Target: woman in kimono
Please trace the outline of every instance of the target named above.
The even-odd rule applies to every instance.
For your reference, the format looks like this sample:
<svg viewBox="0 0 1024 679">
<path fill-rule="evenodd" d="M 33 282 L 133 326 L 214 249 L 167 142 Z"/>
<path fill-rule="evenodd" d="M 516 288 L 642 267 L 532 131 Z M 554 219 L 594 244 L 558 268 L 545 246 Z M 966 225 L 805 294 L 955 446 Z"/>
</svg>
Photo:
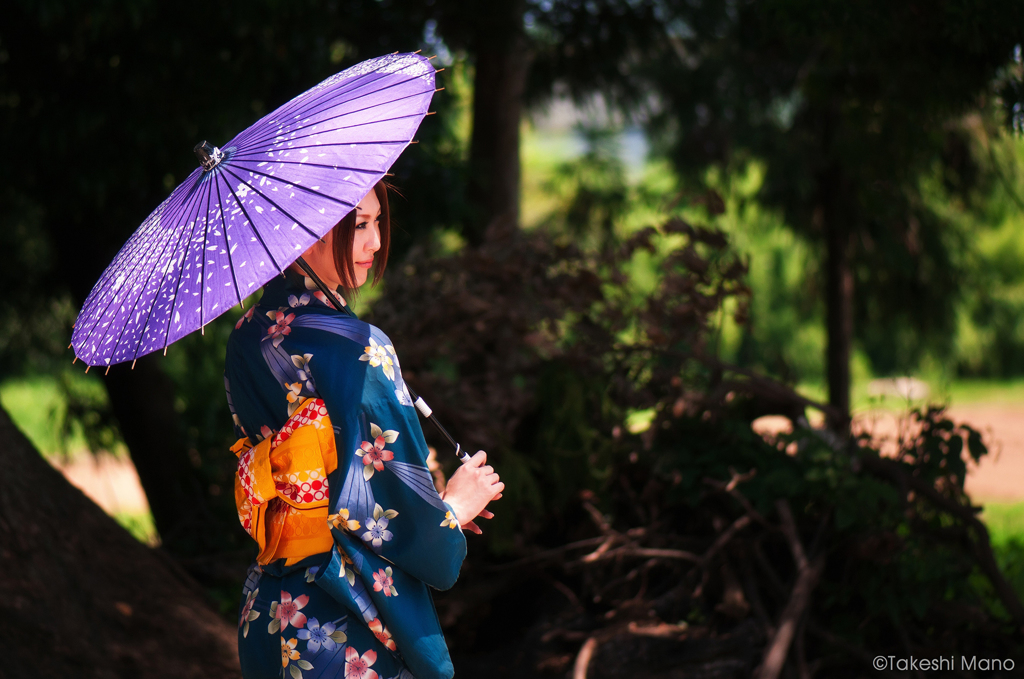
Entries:
<svg viewBox="0 0 1024 679">
<path fill-rule="evenodd" d="M 479 532 L 473 519 L 492 516 L 485 508 L 504 488 L 481 450 L 454 473 L 441 497 L 426 466 L 427 446 L 392 343 L 378 328 L 358 320 L 337 292 L 338 311 L 295 264 L 266 286 L 261 301 L 238 320 L 227 347 L 225 385 L 239 440 L 231 450 L 239 457 L 235 493 L 240 522 L 258 544 L 259 552 L 246 580 L 239 618 L 239 651 L 244 678 L 446 679 L 454 673 L 428 587 L 448 590 L 455 582 L 467 550 L 463 529 Z M 372 268 L 376 284 L 386 264 L 390 230 L 386 188 L 380 183 L 321 241 L 304 254 L 304 259 L 331 290 L 352 291 L 365 283 Z"/>
</svg>

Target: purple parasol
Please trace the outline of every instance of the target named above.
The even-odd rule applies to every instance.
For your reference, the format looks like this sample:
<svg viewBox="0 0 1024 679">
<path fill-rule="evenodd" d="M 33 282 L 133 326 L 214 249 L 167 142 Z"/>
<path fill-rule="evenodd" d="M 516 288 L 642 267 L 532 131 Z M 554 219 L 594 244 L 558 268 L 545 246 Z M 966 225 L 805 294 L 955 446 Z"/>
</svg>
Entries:
<svg viewBox="0 0 1024 679">
<path fill-rule="evenodd" d="M 205 142 L 195 148 L 202 163 L 146 220 L 122 248 L 89 295 L 76 322 L 71 340 L 77 357 L 93 367 L 129 361 L 162 348 L 210 322 L 280 273 L 340 220 L 380 180 L 411 140 L 427 111 L 435 86 L 435 70 L 426 58 L 412 54 L 395 54 L 365 61 L 327 79 L 266 116 L 218 150 Z"/>
</svg>

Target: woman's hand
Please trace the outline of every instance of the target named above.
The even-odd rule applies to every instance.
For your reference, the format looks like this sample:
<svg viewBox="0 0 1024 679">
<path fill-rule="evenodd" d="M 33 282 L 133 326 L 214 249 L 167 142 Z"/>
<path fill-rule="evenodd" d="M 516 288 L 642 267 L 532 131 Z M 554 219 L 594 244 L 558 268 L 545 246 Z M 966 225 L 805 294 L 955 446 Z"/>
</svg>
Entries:
<svg viewBox="0 0 1024 679">
<path fill-rule="evenodd" d="M 470 460 L 458 468 L 448 481 L 442 499 L 451 506 L 462 527 L 478 534 L 482 532 L 473 520 L 478 517 L 491 519 L 494 515 L 486 509 L 488 503 L 501 497 L 504 486 L 499 477 L 490 465 L 486 465 L 486 452 L 478 451 Z"/>
</svg>

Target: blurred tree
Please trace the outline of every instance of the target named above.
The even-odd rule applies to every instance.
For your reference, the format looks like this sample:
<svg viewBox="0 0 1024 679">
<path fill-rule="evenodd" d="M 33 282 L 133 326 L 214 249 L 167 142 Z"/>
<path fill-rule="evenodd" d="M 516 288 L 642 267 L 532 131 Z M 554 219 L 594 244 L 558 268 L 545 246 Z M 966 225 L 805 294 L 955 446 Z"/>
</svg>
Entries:
<svg viewBox="0 0 1024 679">
<path fill-rule="evenodd" d="M 904 333 L 909 326 L 921 336 L 948 337 L 954 322 L 954 305 L 959 289 L 958 242 L 947 221 L 926 207 L 919 191 L 922 176 L 950 159 L 951 121 L 984 105 L 1024 33 L 1024 7 L 1015 2 L 873 2 L 857 4 L 795 0 L 729 3 L 668 1 L 655 3 L 558 3 L 558 10 L 536 14 L 543 45 L 536 50 L 531 93 L 544 96 L 561 82 L 579 99 L 601 90 L 609 101 L 644 117 L 678 170 L 698 183 L 709 164 L 736 170 L 752 156 L 767 161 L 768 171 L 761 198 L 784 209 L 787 221 L 821 248 L 828 331 L 827 367 L 830 401 L 841 413 L 849 413 L 851 343 L 857 335 L 881 362 L 888 356 L 879 339 Z M 1015 96 L 1012 78 L 998 85 L 1004 96 Z M 605 49 L 611 41 L 619 52 Z"/>
</svg>

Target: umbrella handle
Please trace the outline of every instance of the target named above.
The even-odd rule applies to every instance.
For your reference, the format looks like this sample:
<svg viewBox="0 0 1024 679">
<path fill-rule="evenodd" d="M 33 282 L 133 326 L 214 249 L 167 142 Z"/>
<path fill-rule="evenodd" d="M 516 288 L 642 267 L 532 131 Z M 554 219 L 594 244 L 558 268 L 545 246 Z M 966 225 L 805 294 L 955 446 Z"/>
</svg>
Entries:
<svg viewBox="0 0 1024 679">
<path fill-rule="evenodd" d="M 406 384 L 417 411 L 433 424 L 436 429 L 442 434 L 455 449 L 455 454 L 463 465 L 470 461 L 470 455 L 461 449 L 460 445 L 448 432 L 432 413 L 432 409 Z M 335 297 L 304 259 L 300 256 L 295 261 L 312 280 L 324 294 L 327 301 L 338 311 L 342 311 Z"/>
</svg>

